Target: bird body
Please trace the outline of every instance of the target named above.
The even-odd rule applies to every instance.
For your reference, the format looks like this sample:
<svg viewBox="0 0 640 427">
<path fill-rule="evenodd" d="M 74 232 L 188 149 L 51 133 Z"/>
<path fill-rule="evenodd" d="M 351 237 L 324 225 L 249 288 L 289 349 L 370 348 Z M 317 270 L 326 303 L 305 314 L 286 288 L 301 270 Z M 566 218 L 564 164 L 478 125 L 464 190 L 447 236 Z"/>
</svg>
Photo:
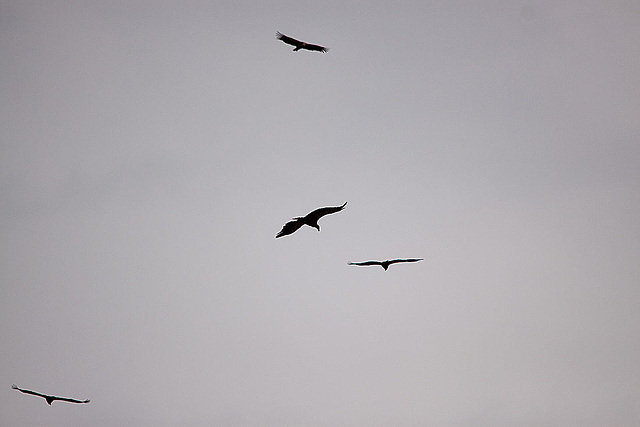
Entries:
<svg viewBox="0 0 640 427">
<path fill-rule="evenodd" d="M 11 388 L 26 394 L 30 394 L 44 398 L 49 405 L 51 405 L 53 401 L 57 400 L 64 401 L 72 403 L 89 403 L 90 399 L 85 400 L 83 401 L 75 399 L 70 398 L 60 397 L 50 395 L 46 395 L 38 392 L 19 388 L 14 383 Z"/>
<path fill-rule="evenodd" d="M 328 52 L 329 48 L 300 41 L 285 35 L 277 31 L 276 36 L 277 38 L 287 44 L 289 44 L 296 47 L 292 50 L 295 52 L 302 49 L 313 51 L 318 51 L 324 53 Z"/>
<path fill-rule="evenodd" d="M 320 231 L 320 227 L 318 224 L 319 219 L 326 215 L 338 212 L 344 209 L 347 203 L 346 201 L 342 206 L 332 207 L 327 207 L 319 208 L 302 217 L 295 217 L 284 225 L 282 229 L 276 236 L 276 238 L 282 237 L 293 233 L 304 225 L 307 225 Z"/>
<path fill-rule="evenodd" d="M 416 262 L 423 260 L 424 259 L 392 259 L 394 260 L 376 261 L 354 262 L 348 262 L 348 265 L 365 266 L 380 265 L 386 271 L 391 264 L 399 263 Z"/>
</svg>

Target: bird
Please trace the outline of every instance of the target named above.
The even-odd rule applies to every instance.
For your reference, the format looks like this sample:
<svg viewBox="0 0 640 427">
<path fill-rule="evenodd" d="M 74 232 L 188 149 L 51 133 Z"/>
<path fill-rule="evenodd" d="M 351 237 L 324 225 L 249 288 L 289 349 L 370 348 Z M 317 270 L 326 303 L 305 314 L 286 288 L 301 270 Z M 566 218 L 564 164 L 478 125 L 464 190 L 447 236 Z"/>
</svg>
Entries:
<svg viewBox="0 0 640 427">
<path fill-rule="evenodd" d="M 53 401 L 58 400 L 64 401 L 72 403 L 89 403 L 91 399 L 83 400 L 85 401 L 70 398 L 60 397 L 49 395 L 47 395 L 36 392 L 30 390 L 22 389 L 13 384 L 11 388 L 20 391 L 20 392 L 37 396 L 42 397 L 46 400 L 49 405 L 51 405 Z"/>
<path fill-rule="evenodd" d="M 397 259 L 381 261 L 376 261 L 354 262 L 348 262 L 348 265 L 365 266 L 380 265 L 386 271 L 391 264 L 399 263 L 414 262 L 418 262 L 424 259 Z"/>
<path fill-rule="evenodd" d="M 302 217 L 295 217 L 284 225 L 282 229 L 275 237 L 277 238 L 292 234 L 304 225 L 307 225 L 315 228 L 320 232 L 320 227 L 317 222 L 322 217 L 326 215 L 335 213 L 343 210 L 347 203 L 346 201 L 342 206 L 332 207 L 325 207 L 319 208 Z"/>
<path fill-rule="evenodd" d="M 325 53 L 329 51 L 329 48 L 300 41 L 285 35 L 277 31 L 276 36 L 277 38 L 287 44 L 295 46 L 293 50 L 294 52 L 299 50 L 304 49 L 312 51 L 319 51 Z"/>
</svg>

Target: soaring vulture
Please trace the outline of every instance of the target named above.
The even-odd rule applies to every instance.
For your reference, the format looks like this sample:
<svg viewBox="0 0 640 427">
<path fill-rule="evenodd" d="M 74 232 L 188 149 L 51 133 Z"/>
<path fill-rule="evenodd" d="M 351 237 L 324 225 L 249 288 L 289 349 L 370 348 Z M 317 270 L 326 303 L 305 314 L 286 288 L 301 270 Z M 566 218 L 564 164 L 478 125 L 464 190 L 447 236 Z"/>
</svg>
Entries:
<svg viewBox="0 0 640 427">
<path fill-rule="evenodd" d="M 391 264 L 399 263 L 414 262 L 418 262 L 424 259 L 395 259 L 393 260 L 377 261 L 355 262 L 348 262 L 348 265 L 365 266 L 379 265 L 383 267 L 385 272 Z"/>
<path fill-rule="evenodd" d="M 320 227 L 317 222 L 322 217 L 326 215 L 335 213 L 343 210 L 347 203 L 346 201 L 342 206 L 332 207 L 327 207 L 319 208 L 302 217 L 295 217 L 284 225 L 282 229 L 276 236 L 276 238 L 282 237 L 293 233 L 304 225 L 307 225 L 315 228 L 320 232 Z"/>
<path fill-rule="evenodd" d="M 64 401 L 72 403 L 89 403 L 90 399 L 85 400 L 83 401 L 75 399 L 48 395 L 42 394 L 38 392 L 30 391 L 31 390 L 22 389 L 13 384 L 11 388 L 20 391 L 20 392 L 37 396 L 42 397 L 46 400 L 49 405 L 51 405 L 53 401 L 58 400 Z"/>
<path fill-rule="evenodd" d="M 324 47 L 319 45 L 309 44 L 305 42 L 294 39 L 279 32 L 277 32 L 276 37 L 285 43 L 296 47 L 293 50 L 294 52 L 299 50 L 304 49 L 312 51 L 319 51 L 325 53 L 329 51 L 329 48 Z"/>
</svg>

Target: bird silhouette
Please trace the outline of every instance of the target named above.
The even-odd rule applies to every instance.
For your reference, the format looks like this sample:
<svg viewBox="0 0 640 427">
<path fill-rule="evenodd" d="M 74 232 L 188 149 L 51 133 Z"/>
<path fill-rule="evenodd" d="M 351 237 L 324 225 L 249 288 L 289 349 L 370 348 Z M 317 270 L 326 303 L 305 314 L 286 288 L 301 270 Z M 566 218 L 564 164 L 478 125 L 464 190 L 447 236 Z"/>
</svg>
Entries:
<svg viewBox="0 0 640 427">
<path fill-rule="evenodd" d="M 365 266 L 380 265 L 386 271 L 391 264 L 399 263 L 416 262 L 423 260 L 424 259 L 392 259 L 394 260 L 376 261 L 354 262 L 348 262 L 348 265 Z"/>
<path fill-rule="evenodd" d="M 319 208 L 302 217 L 295 217 L 284 225 L 282 229 L 275 237 L 277 238 L 292 234 L 304 225 L 307 225 L 315 228 L 320 232 L 320 227 L 317 222 L 321 218 L 326 215 L 335 213 L 343 210 L 347 203 L 346 201 L 342 206 L 332 207 L 327 207 Z"/>
<path fill-rule="evenodd" d="M 277 31 L 276 36 L 277 38 L 287 44 L 289 44 L 296 47 L 293 50 L 294 52 L 299 50 L 304 49 L 312 51 L 318 51 L 324 53 L 328 52 L 329 48 L 300 41 L 285 35 Z"/>
<path fill-rule="evenodd" d="M 85 401 L 70 398 L 60 397 L 50 395 L 46 395 L 41 393 L 32 391 L 30 390 L 22 389 L 13 384 L 11 388 L 19 391 L 23 393 L 29 394 L 41 397 L 45 399 L 50 406 L 53 401 L 57 400 L 64 401 L 72 403 L 89 403 L 91 399 L 83 400 Z"/>
</svg>

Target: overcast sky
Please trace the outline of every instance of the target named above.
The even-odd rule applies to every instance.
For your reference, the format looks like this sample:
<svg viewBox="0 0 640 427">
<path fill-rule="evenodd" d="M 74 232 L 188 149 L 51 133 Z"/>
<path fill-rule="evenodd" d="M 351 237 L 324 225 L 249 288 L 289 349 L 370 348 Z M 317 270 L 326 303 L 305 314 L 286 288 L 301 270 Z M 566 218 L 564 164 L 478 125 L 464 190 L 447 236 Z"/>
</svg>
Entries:
<svg viewBox="0 0 640 427">
<path fill-rule="evenodd" d="M 638 426 L 640 417 L 640 4 L 636 0 L 590 1 L 243 2 L 235 1 L 0 1 L 0 425 L 167 426 L 177 425 L 266 426 Z M 321 233 L 307 226 L 282 239 L 273 239 L 285 222 L 319 207 L 347 202 L 345 210 L 320 220 Z M 55 404 L 11 390 L 12 382 L 23 388 L 92 401 L 89 405 Z M 276 31 L 332 49 L 326 54 L 293 50 L 275 38 Z M 347 261 L 421 257 L 425 261 L 382 268 L 347 266 Z"/>
</svg>

